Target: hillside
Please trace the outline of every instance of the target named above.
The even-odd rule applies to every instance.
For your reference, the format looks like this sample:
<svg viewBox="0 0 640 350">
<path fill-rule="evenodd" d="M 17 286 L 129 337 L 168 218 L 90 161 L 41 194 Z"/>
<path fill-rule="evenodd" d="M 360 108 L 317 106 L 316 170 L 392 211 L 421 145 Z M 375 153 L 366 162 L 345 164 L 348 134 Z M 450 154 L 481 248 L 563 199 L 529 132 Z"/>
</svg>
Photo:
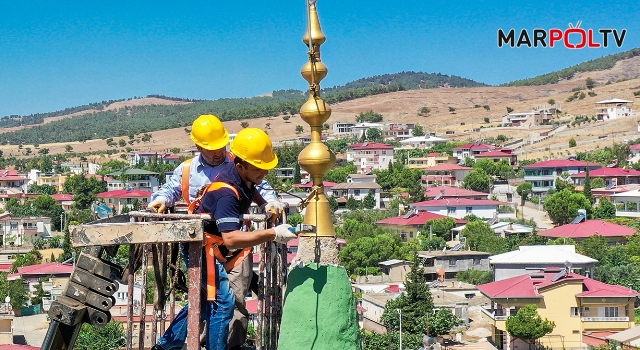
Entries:
<svg viewBox="0 0 640 350">
<path fill-rule="evenodd" d="M 536 139 L 539 133 L 550 130 L 550 125 L 530 129 L 516 128 L 487 128 L 489 124 L 484 123 L 484 118 L 489 118 L 492 126 L 498 126 L 508 107 L 518 111 L 529 111 L 532 107 L 545 104 L 552 98 L 568 116 L 560 118 L 568 119 L 573 115 L 595 115 L 595 102 L 612 97 L 635 100 L 633 92 L 640 90 L 640 79 L 636 78 L 640 70 L 640 55 L 617 62 L 611 69 L 575 74 L 572 78 L 553 84 L 538 86 L 487 86 L 464 88 L 445 88 L 401 91 L 364 97 L 331 105 L 333 113 L 327 123 L 331 124 L 337 121 L 354 121 L 357 114 L 371 110 L 384 115 L 384 123 L 418 123 L 441 136 L 447 130 L 455 132 L 450 138 L 457 140 L 467 140 L 494 137 L 502 133 L 512 138 L 523 138 Z M 633 139 L 637 137 L 636 116 L 628 120 L 596 123 L 564 130 L 551 138 L 518 151 L 522 159 L 554 157 L 567 152 L 568 139 L 572 137 L 578 141 L 578 145 L 572 152 L 610 145 L 614 140 Z M 139 150 L 167 151 L 173 148 L 187 149 L 193 147 L 184 126 L 165 130 L 149 132 L 152 136 L 150 142 L 136 143 L 129 147 Z M 295 113 L 287 123 L 280 117 L 264 117 L 247 120 L 250 126 L 264 128 L 275 141 L 293 139 L 299 136 L 294 130 L 299 124 L 304 130 L 303 134 L 308 134 L 309 128 Z M 41 143 L 40 148 L 49 148 L 51 154 L 64 153 L 66 144 L 73 146 L 73 152 L 87 152 L 109 148 L 104 139 L 83 142 Z M 571 89 L 584 87 L 586 76 L 596 80 L 596 96 L 570 102 L 563 102 L 572 94 Z M 108 109 L 131 108 L 135 105 L 146 106 L 162 104 L 173 106 L 178 102 L 148 98 L 114 103 Z M 0 146 L 5 156 L 24 156 L 25 152 L 14 145 Z M 241 130 L 241 121 L 226 121 L 225 125 L 231 133 Z M 432 110 L 427 117 L 418 116 L 418 110 L 426 106 Z M 107 156 L 95 156 L 91 161 L 102 162 L 107 160 Z M 116 142 L 120 139 L 129 140 L 127 136 L 113 138 Z M 455 113 L 449 113 L 449 107 L 456 108 Z M 476 107 L 488 105 L 491 110 Z M 472 133 L 472 129 L 481 128 L 479 132 Z M 602 140 L 598 137 L 611 134 Z M 179 102 L 186 105 L 194 103 Z"/>
</svg>

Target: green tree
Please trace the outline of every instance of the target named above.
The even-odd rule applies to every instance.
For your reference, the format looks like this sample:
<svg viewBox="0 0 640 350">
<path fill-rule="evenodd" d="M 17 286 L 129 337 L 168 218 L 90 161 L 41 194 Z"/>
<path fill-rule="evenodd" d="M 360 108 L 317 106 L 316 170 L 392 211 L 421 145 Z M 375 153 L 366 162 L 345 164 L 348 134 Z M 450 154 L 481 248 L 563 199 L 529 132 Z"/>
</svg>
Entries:
<svg viewBox="0 0 640 350">
<path fill-rule="evenodd" d="M 356 116 L 356 122 L 360 122 L 377 123 L 382 121 L 383 119 L 383 115 L 376 113 L 371 110 L 370 111 L 361 113 Z"/>
<path fill-rule="evenodd" d="M 289 115 L 286 115 L 282 116 L 282 119 L 286 122 L 284 123 L 288 123 L 291 116 Z"/>
<path fill-rule="evenodd" d="M 429 237 L 433 234 L 433 237 L 438 237 L 442 238 L 446 240 L 451 237 L 451 229 L 456 228 L 456 220 L 451 217 L 445 217 L 447 218 L 435 219 L 427 221 L 423 227 L 422 232 L 423 237 Z"/>
<path fill-rule="evenodd" d="M 496 163 L 492 160 L 484 158 L 485 159 L 476 160 L 474 166 L 473 164 L 474 169 L 481 169 L 485 171 L 487 175 L 491 176 L 496 175 L 498 174 Z"/>
<path fill-rule="evenodd" d="M 456 327 L 462 324 L 462 320 L 461 320 L 450 311 L 452 310 L 445 308 L 440 308 L 429 320 L 429 335 L 434 336 L 438 336 L 448 334 L 452 328 Z"/>
<path fill-rule="evenodd" d="M 493 281 L 493 271 L 483 271 L 472 269 L 468 270 L 461 271 L 456 274 L 456 280 L 476 285 L 485 284 Z"/>
<path fill-rule="evenodd" d="M 585 85 L 588 90 L 592 90 L 595 86 L 596 82 L 592 78 L 588 77 L 585 82 Z"/>
<path fill-rule="evenodd" d="M 293 179 L 293 183 L 296 184 L 300 184 L 301 182 L 301 170 L 300 166 L 298 162 L 296 162 L 294 169 Z"/>
<path fill-rule="evenodd" d="M 54 186 L 46 184 L 41 185 L 33 184 L 29 186 L 28 193 L 36 193 L 43 194 L 52 195 L 57 193 L 57 188 Z"/>
<path fill-rule="evenodd" d="M 423 126 L 422 126 L 419 124 L 415 124 L 413 130 L 412 129 L 412 134 L 414 137 L 423 136 L 425 135 Z"/>
<path fill-rule="evenodd" d="M 389 233 L 384 233 L 371 237 L 361 237 L 352 242 L 348 242 L 346 246 L 340 251 L 341 262 L 350 275 L 364 275 L 366 270 L 379 272 L 378 262 L 385 261 L 391 259 L 398 259 L 402 258 L 402 242 L 400 238 L 397 234 Z"/>
<path fill-rule="evenodd" d="M 75 345 L 75 348 L 81 350 L 114 350 L 122 348 L 126 345 L 125 338 L 125 332 L 121 323 L 111 321 L 104 327 L 100 328 L 91 326 L 87 323 L 83 324 Z"/>
<path fill-rule="evenodd" d="M 557 225 L 563 225 L 572 221 L 577 215 L 579 209 L 585 209 L 589 214 L 591 211 L 591 204 L 587 198 L 582 194 L 573 192 L 568 189 L 564 189 L 555 193 L 547 198 L 544 204 L 544 208 L 547 212 L 550 219 Z"/>
<path fill-rule="evenodd" d="M 359 204 L 357 200 L 351 195 L 348 198 L 346 205 L 346 208 L 350 210 L 354 210 L 359 208 Z"/>
<path fill-rule="evenodd" d="M 550 105 L 555 105 L 555 101 L 554 99 L 550 99 L 546 102 Z"/>
<path fill-rule="evenodd" d="M 362 205 L 364 209 L 373 209 L 376 205 L 375 197 L 374 196 L 372 192 L 371 191 L 363 198 L 362 203 Z"/>
<path fill-rule="evenodd" d="M 589 167 L 586 167 L 586 171 L 583 189 L 582 193 L 590 202 L 592 205 L 595 201 L 595 198 L 593 198 L 591 188 L 591 180 L 589 171 Z"/>
<path fill-rule="evenodd" d="M 74 175 L 68 178 L 64 185 L 64 189 L 65 193 L 70 193 L 74 195 L 74 208 L 81 210 L 89 208 L 93 202 L 97 199 L 97 194 L 103 192 L 107 192 L 107 187 L 106 182 L 99 180 L 95 177 L 86 178 L 83 174 L 78 175 Z"/>
<path fill-rule="evenodd" d="M 295 129 L 295 132 L 298 134 L 302 133 L 303 131 L 304 133 L 304 129 L 302 125 L 297 125 Z"/>
<path fill-rule="evenodd" d="M 591 182 L 591 187 L 595 189 L 601 188 L 605 188 L 607 185 L 606 186 L 606 182 L 604 179 L 597 177 L 598 178 L 594 178 Z"/>
<path fill-rule="evenodd" d="M 532 190 L 533 184 L 529 182 L 522 182 L 516 189 L 517 194 L 521 197 L 521 205 L 525 205 L 524 204 L 526 200 L 532 192 Z"/>
<path fill-rule="evenodd" d="M 576 147 L 577 143 L 575 139 L 573 137 L 569 139 L 569 148 L 571 148 Z"/>
<path fill-rule="evenodd" d="M 331 210 L 332 213 L 336 211 L 337 210 L 339 205 L 335 197 L 334 196 L 330 196 L 327 198 L 330 206 Z"/>
<path fill-rule="evenodd" d="M 422 106 L 419 112 L 419 115 L 424 116 L 428 115 L 431 111 L 432 110 L 428 107 L 424 106 L 423 108 Z"/>
<path fill-rule="evenodd" d="M 366 139 L 371 142 L 382 142 L 383 140 L 382 131 L 379 129 L 375 128 L 371 127 L 373 128 L 368 128 L 366 132 Z"/>
<path fill-rule="evenodd" d="M 510 250 L 506 239 L 497 236 L 486 221 L 474 221 L 466 224 L 465 227 L 461 232 L 461 236 L 466 237 L 466 243 L 469 248 L 473 250 L 492 253 L 492 255 L 503 253 Z"/>
<path fill-rule="evenodd" d="M 421 241 L 421 246 L 422 250 L 426 251 L 441 250 L 446 246 L 446 242 L 445 239 L 436 236 L 431 239 L 427 238 L 423 238 Z"/>
<path fill-rule="evenodd" d="M 596 234 L 585 238 L 577 248 L 580 253 L 602 262 L 607 254 L 609 247 L 609 240 L 601 235 Z"/>
<path fill-rule="evenodd" d="M 543 320 L 537 312 L 537 305 L 533 304 L 529 304 L 517 311 L 517 315 L 509 316 L 506 321 L 506 328 L 510 335 L 514 337 L 529 343 L 529 350 L 536 340 L 547 334 L 551 333 L 555 327 L 555 323 L 546 319 Z"/>
<path fill-rule="evenodd" d="M 508 138 L 507 137 L 507 136 L 503 134 L 499 134 L 496 138 L 496 141 L 498 141 L 502 143 L 502 142 L 506 142 Z"/>
<path fill-rule="evenodd" d="M 511 113 L 515 110 L 512 108 L 507 106 L 506 109 L 507 109 L 507 113 Z"/>
<path fill-rule="evenodd" d="M 70 233 L 67 225 L 64 229 L 64 236 L 62 245 L 63 253 L 58 256 L 58 261 L 63 262 L 72 258 L 74 250 L 73 249 L 71 241 Z"/>
<path fill-rule="evenodd" d="M 246 121 L 242 121 L 244 122 L 241 122 L 241 127 L 243 128 L 247 128 L 249 125 L 250 124 Z"/>
<path fill-rule="evenodd" d="M 299 213 L 294 213 L 294 214 L 287 216 L 287 223 L 290 225 L 295 227 L 296 226 L 299 224 L 303 223 L 304 219 L 304 217 Z"/>
<path fill-rule="evenodd" d="M 494 180 L 482 169 L 479 168 L 472 171 L 464 178 L 463 185 L 464 188 L 476 191 L 488 192 Z"/>
<path fill-rule="evenodd" d="M 72 146 L 67 144 L 66 146 L 65 144 L 65 152 L 70 153 L 73 149 L 73 147 Z"/>
<path fill-rule="evenodd" d="M 599 205 L 594 209 L 593 214 L 593 219 L 614 219 L 616 216 L 616 209 L 614 204 L 605 197 L 602 197 L 599 202 Z"/>
<path fill-rule="evenodd" d="M 515 175 L 513 168 L 510 163 L 508 159 L 503 159 L 496 163 L 496 175 L 505 180 L 513 178 Z"/>
<path fill-rule="evenodd" d="M 15 310 L 27 305 L 29 298 L 28 291 L 24 287 L 25 281 L 20 278 L 12 281 L 8 281 L 7 278 L 8 272 L 0 272 L 0 297 L 3 302 L 8 295 L 11 299 L 10 303 L 13 309 Z"/>
</svg>

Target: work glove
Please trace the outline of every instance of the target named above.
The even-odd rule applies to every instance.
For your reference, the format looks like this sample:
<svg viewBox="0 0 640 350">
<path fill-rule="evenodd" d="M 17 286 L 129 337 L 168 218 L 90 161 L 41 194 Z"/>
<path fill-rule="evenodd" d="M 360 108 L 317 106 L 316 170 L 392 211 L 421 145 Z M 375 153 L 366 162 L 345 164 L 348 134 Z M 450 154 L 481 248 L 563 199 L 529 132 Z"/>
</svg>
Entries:
<svg viewBox="0 0 640 350">
<path fill-rule="evenodd" d="M 161 213 L 165 211 L 166 207 L 166 201 L 167 201 L 166 197 L 162 196 L 158 196 L 152 201 L 148 204 L 147 209 L 148 209 L 155 212 Z"/>
<path fill-rule="evenodd" d="M 291 240 L 297 238 L 297 235 L 290 231 L 291 225 L 287 224 L 282 224 L 273 228 L 276 234 L 274 241 L 281 244 L 285 244 Z"/>
<path fill-rule="evenodd" d="M 261 206 L 262 212 L 262 213 L 266 214 L 268 213 L 272 213 L 274 217 L 280 217 L 284 211 L 284 205 L 278 201 L 269 201 Z"/>
</svg>

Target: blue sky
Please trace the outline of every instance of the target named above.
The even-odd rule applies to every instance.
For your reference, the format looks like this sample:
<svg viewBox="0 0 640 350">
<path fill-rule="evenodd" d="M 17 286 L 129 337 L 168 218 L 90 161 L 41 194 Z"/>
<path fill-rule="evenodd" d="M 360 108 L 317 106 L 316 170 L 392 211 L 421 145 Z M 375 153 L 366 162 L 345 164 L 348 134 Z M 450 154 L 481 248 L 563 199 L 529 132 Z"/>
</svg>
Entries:
<svg viewBox="0 0 640 350">
<path fill-rule="evenodd" d="M 307 89 L 306 83 L 298 72 L 307 59 L 306 48 L 301 41 L 306 25 L 306 6 L 303 0 L 247 1 L 40 1 L 0 1 L 0 116 L 48 112 L 99 101 L 157 94 L 194 99 L 215 99 L 225 97 L 249 97 L 281 89 Z M 490 84 L 498 84 L 560 69 L 591 59 L 640 47 L 640 1 L 531 1 L 359 1 L 317 0 L 320 19 L 327 41 L 322 47 L 322 59 L 329 69 L 329 75 L 321 83 L 326 87 L 343 84 L 360 78 L 403 71 L 421 71 L 456 75 Z M 497 32 L 499 28 L 506 30 L 566 28 L 580 20 L 584 29 L 627 29 L 623 47 L 570 50 L 561 45 L 554 48 L 497 48 Z"/>
</svg>

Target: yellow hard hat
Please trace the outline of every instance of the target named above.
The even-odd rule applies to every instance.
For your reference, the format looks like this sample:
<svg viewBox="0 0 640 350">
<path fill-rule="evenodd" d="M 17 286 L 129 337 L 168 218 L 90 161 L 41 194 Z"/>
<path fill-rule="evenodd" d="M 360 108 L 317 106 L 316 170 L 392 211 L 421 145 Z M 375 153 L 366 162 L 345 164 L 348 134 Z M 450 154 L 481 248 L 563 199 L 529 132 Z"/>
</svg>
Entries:
<svg viewBox="0 0 640 350">
<path fill-rule="evenodd" d="M 190 136 L 192 141 L 197 145 L 207 150 L 217 150 L 225 147 L 229 142 L 229 136 L 228 132 L 224 127 L 221 121 L 214 115 L 208 114 L 210 115 L 202 115 L 195 120 L 193 124 Z"/>
<path fill-rule="evenodd" d="M 263 130 L 256 128 L 243 128 L 236 136 L 230 145 L 230 151 L 237 157 L 263 170 L 269 170 L 274 168 L 278 164 L 278 159 L 273 150 L 272 143 L 268 135 Z"/>
</svg>

